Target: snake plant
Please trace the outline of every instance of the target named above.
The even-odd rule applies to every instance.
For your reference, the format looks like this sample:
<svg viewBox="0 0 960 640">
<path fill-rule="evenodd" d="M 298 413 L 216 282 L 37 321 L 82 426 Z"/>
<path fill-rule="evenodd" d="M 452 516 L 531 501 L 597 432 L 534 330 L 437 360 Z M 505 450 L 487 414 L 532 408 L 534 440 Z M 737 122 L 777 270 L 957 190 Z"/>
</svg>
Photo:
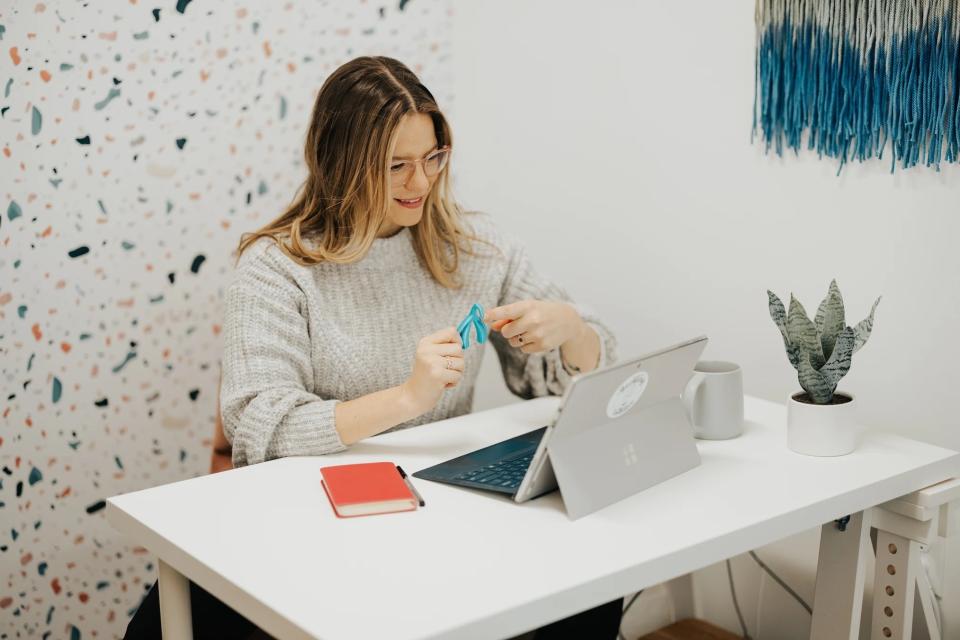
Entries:
<svg viewBox="0 0 960 640">
<path fill-rule="evenodd" d="M 879 296 L 874 303 L 868 316 L 854 327 L 846 326 L 843 300 L 837 284 L 833 279 L 826 296 L 819 306 L 814 321 L 810 320 L 802 304 L 791 294 L 789 310 L 785 310 L 782 302 L 774 293 L 768 290 L 769 310 L 771 317 L 781 332 L 789 361 L 797 371 L 800 384 L 814 404 L 831 404 L 838 382 L 849 371 L 853 354 L 865 345 L 872 331 L 875 310 L 880 301 Z"/>
</svg>

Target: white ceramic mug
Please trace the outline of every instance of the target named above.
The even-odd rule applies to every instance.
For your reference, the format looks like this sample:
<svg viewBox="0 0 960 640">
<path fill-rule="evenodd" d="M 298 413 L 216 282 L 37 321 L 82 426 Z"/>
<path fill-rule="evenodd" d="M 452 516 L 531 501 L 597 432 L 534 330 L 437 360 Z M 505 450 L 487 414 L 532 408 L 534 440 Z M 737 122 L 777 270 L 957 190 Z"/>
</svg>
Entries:
<svg viewBox="0 0 960 640">
<path fill-rule="evenodd" d="M 719 361 L 701 361 L 695 366 L 694 373 L 683 392 L 683 401 L 696 438 L 717 440 L 737 437 L 743 432 L 744 400 L 742 370 L 736 363 Z"/>
</svg>

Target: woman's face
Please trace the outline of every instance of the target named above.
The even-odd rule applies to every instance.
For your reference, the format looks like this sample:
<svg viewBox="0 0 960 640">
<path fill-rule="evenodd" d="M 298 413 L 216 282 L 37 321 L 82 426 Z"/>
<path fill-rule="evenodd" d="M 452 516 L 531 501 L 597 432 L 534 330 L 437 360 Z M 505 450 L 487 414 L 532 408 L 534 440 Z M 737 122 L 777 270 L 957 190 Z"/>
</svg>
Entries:
<svg viewBox="0 0 960 640">
<path fill-rule="evenodd" d="M 418 161 L 425 158 L 436 149 L 437 145 L 433 121 L 429 115 L 421 113 L 412 113 L 404 116 L 399 124 L 396 145 L 391 157 L 389 175 L 391 191 L 387 217 L 378 235 L 391 235 L 403 227 L 413 226 L 419 222 L 423 213 L 423 204 L 438 175 L 428 176 L 425 172 L 424 163 Z"/>
</svg>

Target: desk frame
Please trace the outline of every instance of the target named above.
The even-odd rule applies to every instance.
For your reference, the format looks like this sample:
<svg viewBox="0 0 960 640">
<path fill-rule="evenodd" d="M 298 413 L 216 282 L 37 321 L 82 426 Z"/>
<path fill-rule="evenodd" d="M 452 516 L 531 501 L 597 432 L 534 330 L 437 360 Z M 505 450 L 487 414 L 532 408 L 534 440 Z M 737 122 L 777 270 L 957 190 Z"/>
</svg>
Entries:
<svg viewBox="0 0 960 640">
<path fill-rule="evenodd" d="M 832 522 L 822 526 L 811 634 L 811 638 L 833 640 L 857 640 L 859 636 L 865 572 L 870 556 L 875 554 L 875 563 L 871 633 L 871 640 L 911 640 L 914 628 L 915 601 L 919 600 L 921 606 L 919 623 L 926 628 L 930 640 L 941 640 L 941 622 L 937 620 L 934 589 L 921 563 L 921 553 L 937 535 L 947 539 L 957 535 L 956 527 L 951 526 L 951 510 L 960 508 L 960 479 L 952 479 L 931 486 L 898 499 L 851 516 L 848 523 Z M 871 529 L 875 530 L 875 550 L 871 548 Z"/>
</svg>

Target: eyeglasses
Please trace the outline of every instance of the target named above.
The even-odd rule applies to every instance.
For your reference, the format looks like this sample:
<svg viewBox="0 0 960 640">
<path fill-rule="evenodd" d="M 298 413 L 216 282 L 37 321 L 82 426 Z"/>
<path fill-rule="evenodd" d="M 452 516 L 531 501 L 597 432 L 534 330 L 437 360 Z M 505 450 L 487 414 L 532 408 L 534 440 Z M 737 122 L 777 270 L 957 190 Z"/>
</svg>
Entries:
<svg viewBox="0 0 960 640">
<path fill-rule="evenodd" d="M 405 160 L 392 162 L 389 166 L 389 173 L 392 183 L 397 184 L 404 184 L 409 181 L 414 172 L 415 166 L 422 163 L 424 174 L 428 177 L 436 176 L 446 165 L 450 154 L 450 146 L 444 146 L 430 153 L 426 156 L 417 160 Z"/>
</svg>

